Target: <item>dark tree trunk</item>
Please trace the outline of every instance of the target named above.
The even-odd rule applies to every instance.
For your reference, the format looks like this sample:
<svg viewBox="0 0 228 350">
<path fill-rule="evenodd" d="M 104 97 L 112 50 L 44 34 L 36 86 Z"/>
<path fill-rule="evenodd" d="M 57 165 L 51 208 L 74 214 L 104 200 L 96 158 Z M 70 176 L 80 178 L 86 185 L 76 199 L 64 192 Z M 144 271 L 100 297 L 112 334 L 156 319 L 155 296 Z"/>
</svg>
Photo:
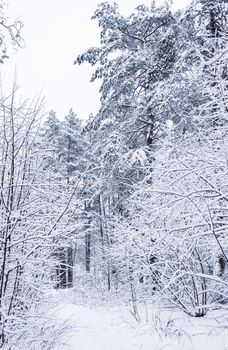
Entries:
<svg viewBox="0 0 228 350">
<path fill-rule="evenodd" d="M 91 235 L 90 233 L 86 233 L 85 240 L 85 255 L 86 271 L 89 272 L 90 272 L 90 262 L 91 258 L 90 260 L 91 250 Z"/>
</svg>

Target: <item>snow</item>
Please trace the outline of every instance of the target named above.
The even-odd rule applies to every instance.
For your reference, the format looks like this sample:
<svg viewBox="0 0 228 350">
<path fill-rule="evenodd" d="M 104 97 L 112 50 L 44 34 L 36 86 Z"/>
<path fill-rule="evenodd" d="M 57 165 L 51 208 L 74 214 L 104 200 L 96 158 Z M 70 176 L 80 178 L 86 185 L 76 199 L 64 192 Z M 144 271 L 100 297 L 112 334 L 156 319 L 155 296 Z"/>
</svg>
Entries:
<svg viewBox="0 0 228 350">
<path fill-rule="evenodd" d="M 70 322 L 72 327 L 61 339 L 61 344 L 55 347 L 54 350 L 163 350 L 161 349 L 170 350 L 224 350 L 228 349 L 228 333 L 225 327 L 227 323 L 228 315 L 219 311 L 210 313 L 206 318 L 192 318 L 180 312 L 164 311 L 154 308 L 150 305 L 145 313 L 145 307 L 141 309 L 142 323 L 137 323 L 130 311 L 130 307 L 120 306 L 101 305 L 94 307 L 74 304 L 72 295 L 65 291 L 57 291 L 55 297 L 58 303 L 55 313 L 56 318 L 65 322 Z M 146 315 L 148 312 L 148 321 Z"/>
</svg>

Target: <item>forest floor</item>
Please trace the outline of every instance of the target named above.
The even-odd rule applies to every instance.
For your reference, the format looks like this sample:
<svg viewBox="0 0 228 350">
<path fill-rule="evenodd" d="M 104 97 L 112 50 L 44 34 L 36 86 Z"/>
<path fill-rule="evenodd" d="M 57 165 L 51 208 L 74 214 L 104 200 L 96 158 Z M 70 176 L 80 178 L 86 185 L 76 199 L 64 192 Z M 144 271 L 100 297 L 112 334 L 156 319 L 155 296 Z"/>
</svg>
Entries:
<svg viewBox="0 0 228 350">
<path fill-rule="evenodd" d="M 123 306 L 98 306 L 94 307 L 88 306 L 78 305 L 72 302 L 72 297 L 64 291 L 57 291 L 55 297 L 58 305 L 55 309 L 55 316 L 58 320 L 62 320 L 67 325 L 65 333 L 61 337 L 59 345 L 55 346 L 54 350 L 164 350 L 228 350 L 228 311 L 216 311 L 210 312 L 205 318 L 192 318 L 180 312 L 163 311 L 158 309 L 154 310 L 148 307 L 141 310 L 142 321 L 140 323 L 135 320 L 131 313 L 130 309 Z"/>
</svg>

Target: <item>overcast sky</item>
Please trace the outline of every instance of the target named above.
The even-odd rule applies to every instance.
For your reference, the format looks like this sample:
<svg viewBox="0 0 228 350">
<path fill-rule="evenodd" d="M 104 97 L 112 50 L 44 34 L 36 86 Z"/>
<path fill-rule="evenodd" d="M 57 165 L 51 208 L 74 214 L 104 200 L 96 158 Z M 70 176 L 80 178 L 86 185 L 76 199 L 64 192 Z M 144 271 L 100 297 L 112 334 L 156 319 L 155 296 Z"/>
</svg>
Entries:
<svg viewBox="0 0 228 350">
<path fill-rule="evenodd" d="M 8 13 L 14 17 L 20 17 L 24 23 L 22 35 L 26 43 L 26 48 L 18 51 L 1 67 L 1 74 L 6 85 L 12 81 L 15 69 L 16 68 L 18 82 L 21 87 L 21 94 L 25 97 L 31 97 L 40 92 L 45 96 L 47 102 L 46 106 L 48 110 L 53 109 L 57 112 L 58 117 L 62 119 L 72 107 L 80 118 L 86 118 L 91 112 L 96 113 L 99 106 L 99 82 L 90 83 L 90 77 L 93 71 L 90 65 L 74 66 L 73 62 L 77 55 L 81 53 L 86 49 L 99 44 L 99 29 L 96 22 L 90 19 L 100 0 L 9 0 Z M 121 13 L 128 14 L 140 3 L 149 4 L 151 0 L 117 0 Z M 174 0 L 175 7 L 184 7 L 190 0 Z"/>
</svg>

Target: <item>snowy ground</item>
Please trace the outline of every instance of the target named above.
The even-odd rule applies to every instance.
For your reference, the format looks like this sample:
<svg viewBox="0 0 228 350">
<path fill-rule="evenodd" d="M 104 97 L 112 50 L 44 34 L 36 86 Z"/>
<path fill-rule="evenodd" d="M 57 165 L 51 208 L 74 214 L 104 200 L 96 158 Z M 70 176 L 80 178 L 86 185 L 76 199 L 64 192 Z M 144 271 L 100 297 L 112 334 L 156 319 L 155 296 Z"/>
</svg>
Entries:
<svg viewBox="0 0 228 350">
<path fill-rule="evenodd" d="M 72 303 L 72 298 L 67 294 L 63 292 L 57 292 L 55 297 L 58 301 L 58 307 L 56 308 L 55 315 L 58 320 L 68 321 L 72 328 L 61 337 L 61 344 L 55 347 L 55 350 L 164 350 L 228 350 L 228 331 L 225 327 L 228 323 L 228 312 L 211 313 L 205 318 L 192 318 L 180 313 L 174 313 L 166 311 L 152 310 L 148 310 L 148 318 L 145 309 L 140 312 L 144 320 L 140 323 L 136 322 L 128 309 L 122 306 L 116 307 L 107 306 L 93 307 L 83 306 Z"/>
</svg>

